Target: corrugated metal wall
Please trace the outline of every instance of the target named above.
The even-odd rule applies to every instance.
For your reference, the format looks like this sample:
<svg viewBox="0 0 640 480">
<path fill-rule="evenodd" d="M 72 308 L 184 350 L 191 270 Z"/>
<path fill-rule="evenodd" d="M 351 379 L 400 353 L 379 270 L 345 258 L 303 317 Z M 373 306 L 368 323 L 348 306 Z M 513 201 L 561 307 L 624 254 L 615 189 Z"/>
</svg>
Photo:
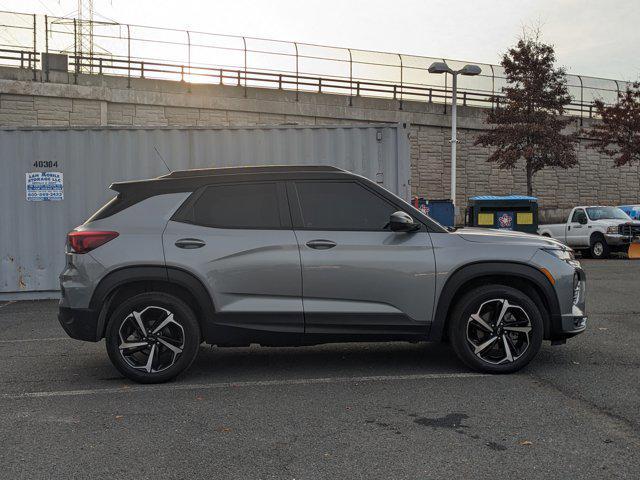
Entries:
<svg viewBox="0 0 640 480">
<path fill-rule="evenodd" d="M 0 299 L 55 296 L 58 286 L 58 276 L 64 265 L 63 251 L 66 233 L 81 222 L 114 195 L 107 187 L 113 182 L 154 177 L 168 173 L 156 149 L 172 169 L 260 164 L 315 164 L 334 165 L 370 178 L 406 199 L 409 195 L 410 161 L 406 126 L 395 125 L 309 127 L 287 126 L 208 129 L 139 128 L 27 129 L 0 130 Z M 62 172 L 64 179 L 64 199 L 60 201 L 27 201 L 25 191 L 25 173 L 47 171 Z M 36 162 L 58 162 L 58 167 L 34 166 Z"/>
</svg>

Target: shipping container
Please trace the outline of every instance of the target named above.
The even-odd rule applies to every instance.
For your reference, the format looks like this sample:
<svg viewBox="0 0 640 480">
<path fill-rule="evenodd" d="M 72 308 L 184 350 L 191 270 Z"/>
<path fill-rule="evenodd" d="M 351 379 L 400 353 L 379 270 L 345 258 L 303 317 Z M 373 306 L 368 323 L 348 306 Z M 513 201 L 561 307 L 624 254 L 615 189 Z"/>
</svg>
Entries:
<svg viewBox="0 0 640 480">
<path fill-rule="evenodd" d="M 408 128 L 406 124 L 342 126 L 273 126 L 226 128 L 136 128 L 114 127 L 86 128 L 22 128 L 0 129 L 0 300 L 23 298 L 51 298 L 57 296 L 59 273 L 63 270 L 65 234 L 79 224 L 115 194 L 108 188 L 112 182 L 156 177 L 170 170 L 209 167 L 286 164 L 312 164 L 333 165 L 369 178 L 409 201 L 410 170 Z"/>
</svg>

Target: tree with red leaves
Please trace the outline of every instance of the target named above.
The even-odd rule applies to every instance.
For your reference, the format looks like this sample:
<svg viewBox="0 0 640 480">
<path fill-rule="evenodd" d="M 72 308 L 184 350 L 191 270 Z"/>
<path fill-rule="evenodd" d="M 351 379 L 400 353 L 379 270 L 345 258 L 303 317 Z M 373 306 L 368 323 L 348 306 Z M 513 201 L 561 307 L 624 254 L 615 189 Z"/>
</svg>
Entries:
<svg viewBox="0 0 640 480">
<path fill-rule="evenodd" d="M 624 92 L 618 93 L 618 101 L 612 105 L 606 105 L 601 99 L 594 102 L 597 114 L 601 117 L 601 122 L 595 124 L 587 133 L 591 138 L 587 146 L 609 156 L 614 157 L 614 162 L 618 167 L 640 161 L 640 83 L 636 82 L 626 88 Z"/>
<path fill-rule="evenodd" d="M 565 128 L 573 121 L 563 116 L 565 107 L 571 102 L 566 83 L 565 69 L 555 67 L 555 53 L 552 46 L 542 43 L 537 35 L 532 38 L 524 37 L 502 57 L 501 65 L 504 69 L 508 86 L 503 89 L 506 98 L 500 100 L 500 106 L 488 114 L 487 122 L 494 127 L 490 130 L 479 135 L 474 144 L 496 148 L 486 161 L 495 163 L 502 169 L 516 169 L 519 159 L 524 159 L 528 195 L 533 195 L 533 179 L 535 174 L 546 167 L 570 168 L 578 163 L 575 148 L 577 141 L 577 133 L 566 133 Z"/>
</svg>

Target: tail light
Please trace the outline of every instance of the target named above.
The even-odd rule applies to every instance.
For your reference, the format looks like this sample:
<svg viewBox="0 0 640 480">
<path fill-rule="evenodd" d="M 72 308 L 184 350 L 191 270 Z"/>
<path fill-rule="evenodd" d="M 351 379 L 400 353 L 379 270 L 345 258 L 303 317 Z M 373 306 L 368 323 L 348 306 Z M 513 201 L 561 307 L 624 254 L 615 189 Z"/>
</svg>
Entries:
<svg viewBox="0 0 640 480">
<path fill-rule="evenodd" d="M 83 254 L 91 251 L 117 237 L 120 233 L 113 231 L 73 231 L 68 234 L 68 242 L 74 252 L 79 254 Z"/>
</svg>

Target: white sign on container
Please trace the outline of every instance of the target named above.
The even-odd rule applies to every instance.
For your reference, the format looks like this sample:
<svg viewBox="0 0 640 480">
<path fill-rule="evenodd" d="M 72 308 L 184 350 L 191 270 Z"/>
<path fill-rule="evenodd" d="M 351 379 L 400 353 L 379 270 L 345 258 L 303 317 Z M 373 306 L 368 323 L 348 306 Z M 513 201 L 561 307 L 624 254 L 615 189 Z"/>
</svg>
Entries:
<svg viewBox="0 0 640 480">
<path fill-rule="evenodd" d="M 56 201 L 63 200 L 64 196 L 63 173 L 59 172 L 26 172 L 26 201 Z"/>
</svg>

